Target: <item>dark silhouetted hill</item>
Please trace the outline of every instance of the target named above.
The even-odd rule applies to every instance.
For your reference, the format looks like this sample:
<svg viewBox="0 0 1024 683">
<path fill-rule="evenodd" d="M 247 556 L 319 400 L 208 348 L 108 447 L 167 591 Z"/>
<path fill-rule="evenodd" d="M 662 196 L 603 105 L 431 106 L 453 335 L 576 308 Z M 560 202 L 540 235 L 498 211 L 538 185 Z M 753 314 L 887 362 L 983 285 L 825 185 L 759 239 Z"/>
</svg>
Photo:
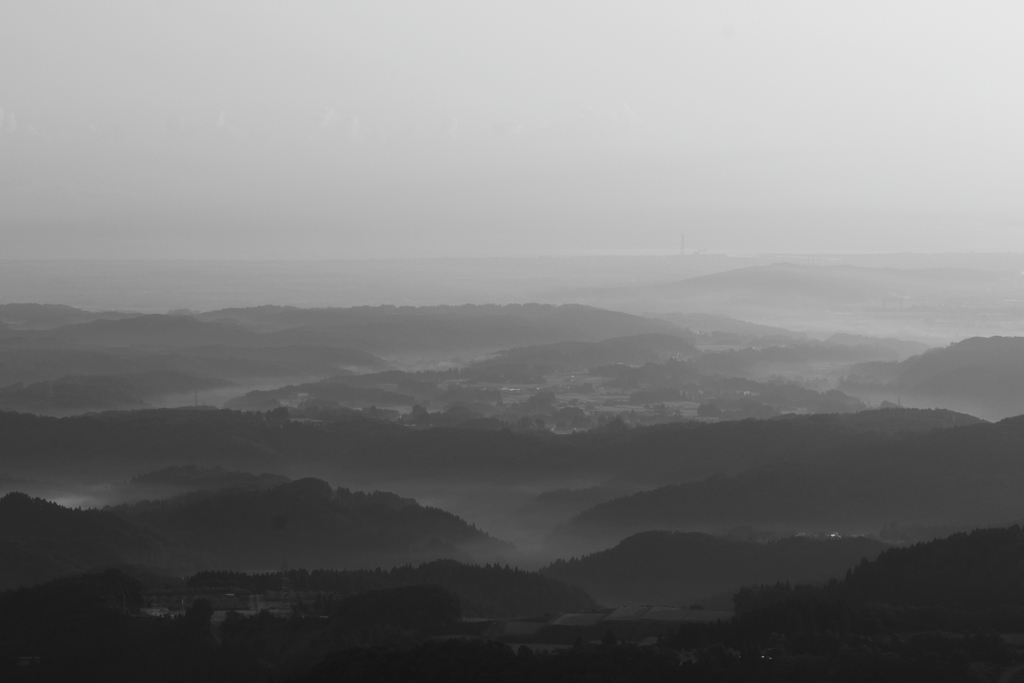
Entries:
<svg viewBox="0 0 1024 683">
<path fill-rule="evenodd" d="M 1018 524 L 1007 528 L 980 529 L 908 547 L 887 549 L 873 561 L 859 563 L 839 585 L 839 594 L 850 601 L 919 607 L 944 607 L 967 611 L 981 610 L 1012 606 L 1024 607 L 1024 531 Z"/>
<path fill-rule="evenodd" d="M 239 681 L 259 679 L 262 668 L 254 656 L 241 648 L 219 649 L 211 629 L 212 606 L 205 600 L 195 600 L 177 618 L 154 618 L 139 614 L 146 598 L 139 582 L 114 569 L 82 576 L 63 578 L 33 587 L 0 593 L 0 677 L 5 681 L 107 681 L 114 683 L 181 680 L 198 681 Z"/>
<path fill-rule="evenodd" d="M 172 575 L 209 568 L 244 570 L 279 568 L 283 563 L 330 568 L 386 567 L 441 558 L 488 560 L 511 548 L 452 514 L 386 492 L 363 493 L 331 488 L 323 481 L 308 479 L 280 485 L 268 490 L 203 490 L 162 501 L 121 505 L 100 510 L 75 510 L 13 492 L 0 499 L 0 588 L 26 584 L 106 566 L 138 565 Z"/>
<path fill-rule="evenodd" d="M 648 529 L 712 529 L 745 524 L 849 531 L 875 531 L 892 519 L 923 524 L 972 525 L 996 523 L 1019 518 L 1024 509 L 1016 489 L 1024 474 L 1024 460 L 1018 456 L 1024 443 L 1024 418 L 1015 418 L 995 424 L 982 424 L 917 434 L 898 435 L 889 442 L 853 450 L 835 459 L 798 462 L 785 460 L 730 476 L 715 476 L 702 481 L 667 486 L 607 501 L 577 515 L 560 533 L 569 538 L 622 536 Z"/>
<path fill-rule="evenodd" d="M 447 511 L 419 505 L 413 500 L 382 492 L 365 493 L 333 488 L 318 479 L 302 479 L 262 491 L 228 491 L 186 495 L 171 499 L 113 507 L 108 510 L 135 525 L 152 528 L 174 538 L 203 558 L 205 567 L 239 570 L 273 569 L 284 564 L 317 567 L 354 568 L 388 566 L 438 558 L 489 559 L 511 548 Z"/>
<path fill-rule="evenodd" d="M 269 471 L 290 475 L 313 472 L 341 480 L 398 480 L 428 477 L 452 483 L 519 482 L 610 479 L 645 485 L 692 481 L 718 473 L 734 474 L 772 462 L 825 462 L 880 447 L 905 432 L 923 432 L 978 421 L 946 411 L 871 411 L 842 415 L 791 416 L 774 420 L 729 422 L 716 424 L 680 423 L 633 429 L 603 430 L 561 435 L 544 432 L 442 428 L 411 430 L 403 426 L 357 416 L 318 426 L 282 421 L 270 413 L 177 409 L 55 418 L 0 412 L 0 433 L 5 434 L 5 470 L 13 476 L 111 477 L 117 481 L 141 472 L 174 464 L 213 465 L 246 471 Z"/>
<path fill-rule="evenodd" d="M 131 523 L 107 511 L 71 509 L 20 493 L 9 493 L 0 499 L 0 589 L 33 584 L 110 565 L 133 564 L 163 568 L 176 574 L 194 563 L 195 559 L 182 545 L 153 529 Z"/>
<path fill-rule="evenodd" d="M 581 587 L 604 604 L 687 604 L 716 593 L 731 592 L 744 585 L 782 581 L 819 582 L 842 576 L 864 558 L 873 559 L 888 546 L 883 542 L 863 537 L 829 538 L 792 537 L 766 542 L 732 540 L 701 533 L 650 531 L 629 536 L 612 548 L 571 560 L 559 560 L 541 570 L 544 574 Z"/>
<path fill-rule="evenodd" d="M 846 628 L 868 633 L 888 630 L 923 631 L 1017 632 L 1024 624 L 1024 532 L 1018 524 L 1005 528 L 987 528 L 953 534 L 948 537 L 910 546 L 888 548 L 872 560 L 864 559 L 853 568 L 822 585 L 779 583 L 747 586 L 736 593 L 733 600 L 742 620 L 762 623 L 774 613 L 777 617 L 789 612 L 787 630 L 799 624 L 796 614 L 830 605 L 829 611 L 846 611 Z"/>
</svg>

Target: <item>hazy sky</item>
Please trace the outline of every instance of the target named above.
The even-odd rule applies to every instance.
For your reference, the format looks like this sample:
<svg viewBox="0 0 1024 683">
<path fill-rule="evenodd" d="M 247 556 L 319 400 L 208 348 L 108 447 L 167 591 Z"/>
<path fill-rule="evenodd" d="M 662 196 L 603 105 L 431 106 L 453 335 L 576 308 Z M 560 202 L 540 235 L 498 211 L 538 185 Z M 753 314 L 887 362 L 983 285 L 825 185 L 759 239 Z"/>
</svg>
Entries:
<svg viewBox="0 0 1024 683">
<path fill-rule="evenodd" d="M 0 252 L 6 257 L 338 258 L 384 256 L 670 252 L 683 231 L 690 247 L 730 252 L 1024 250 L 1024 2 L 551 2 L 196 2 L 3 0 L 0 11 Z"/>
</svg>

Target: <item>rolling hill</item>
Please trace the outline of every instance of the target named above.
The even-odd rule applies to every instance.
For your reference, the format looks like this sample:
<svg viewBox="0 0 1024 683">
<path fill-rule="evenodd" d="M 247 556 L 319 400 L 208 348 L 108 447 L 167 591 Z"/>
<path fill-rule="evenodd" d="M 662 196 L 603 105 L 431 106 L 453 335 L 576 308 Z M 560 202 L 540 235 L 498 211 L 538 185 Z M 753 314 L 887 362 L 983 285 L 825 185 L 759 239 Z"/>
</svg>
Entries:
<svg viewBox="0 0 1024 683">
<path fill-rule="evenodd" d="M 386 492 L 364 493 L 332 488 L 321 480 L 305 479 L 264 488 L 204 490 L 171 498 L 90 510 L 72 509 L 19 493 L 10 493 L 0 499 L 0 589 L 114 565 L 139 565 L 153 571 L 178 576 L 204 569 L 239 570 L 274 570 L 286 564 L 318 568 L 365 568 L 388 567 L 437 559 L 490 560 L 512 548 L 453 515 Z"/>
<path fill-rule="evenodd" d="M 567 341 L 600 341 L 614 337 L 651 333 L 675 333 L 679 329 L 668 322 L 581 305 L 512 304 L 508 305 L 482 305 L 399 307 L 392 306 L 314 309 L 271 306 L 213 311 L 197 317 L 202 321 L 231 322 L 264 333 L 277 344 L 329 345 L 327 341 L 378 354 L 486 353 L 509 347 L 544 344 Z"/>
<path fill-rule="evenodd" d="M 413 500 L 382 492 L 367 494 L 340 488 L 333 491 L 326 482 L 311 478 L 288 482 L 267 490 L 203 492 L 164 500 L 112 507 L 108 510 L 133 524 L 154 529 L 179 540 L 203 559 L 204 567 L 239 570 L 274 569 L 283 563 L 295 566 L 349 568 L 388 566 L 438 558 L 489 559 L 509 550 L 510 546 L 489 536 L 456 516 L 436 508 L 420 506 Z"/>
<path fill-rule="evenodd" d="M 976 418 L 944 411 L 910 410 L 879 410 L 839 415 L 814 415 L 710 424 L 689 422 L 630 429 L 615 428 L 570 434 L 439 428 L 419 430 L 358 416 L 322 426 L 283 421 L 270 414 L 220 410 L 168 409 L 57 418 L 0 412 L 0 429 L 6 435 L 5 470 L 18 477 L 62 475 L 87 480 L 114 475 L 117 481 L 167 465 L 215 465 L 248 471 L 268 471 L 296 477 L 315 473 L 346 481 L 371 482 L 429 479 L 433 481 L 474 485 L 609 479 L 645 485 L 692 481 L 718 474 L 735 474 L 773 462 L 833 462 L 847 455 L 884 447 L 909 432 L 924 432 L 979 422 Z"/>
<path fill-rule="evenodd" d="M 134 524 L 106 511 L 72 509 L 19 493 L 10 493 L 0 498 L 0 590 L 41 582 L 59 577 L 77 574 L 100 567 L 127 564 L 159 567 L 173 574 L 183 573 L 198 559 L 182 545 L 157 531 Z"/>
<path fill-rule="evenodd" d="M 266 379 L 317 380 L 344 372 L 377 372 L 393 367 L 382 355 L 415 364 L 449 362 L 458 356 L 480 356 L 510 347 L 569 342 L 599 342 L 616 337 L 651 334 L 671 335 L 681 331 L 669 322 L 579 305 L 548 305 L 538 304 L 405 307 L 392 306 L 314 309 L 272 306 L 223 310 L 200 314 L 92 314 L 69 307 L 21 304 L 0 307 L 0 384 L 48 382 L 62 376 L 125 375 L 152 372 L 170 372 L 217 377 L 263 389 Z M 92 410 L 110 406 L 97 404 Z"/>
<path fill-rule="evenodd" d="M 936 405 L 961 410 L 966 409 L 990 419 L 1000 419 L 1024 413 L 1024 337 L 995 337 L 972 337 L 943 348 L 932 349 L 897 363 L 869 363 L 854 365 L 842 385 L 843 389 L 855 394 L 892 400 L 905 397 L 913 404 Z"/>
<path fill-rule="evenodd" d="M 1018 456 L 1024 443 L 1024 418 L 1014 418 L 995 424 L 983 424 L 898 436 L 888 443 L 859 448 L 834 459 L 798 462 L 785 460 L 730 476 L 719 475 L 700 481 L 665 486 L 601 503 L 577 515 L 558 531 L 555 538 L 578 539 L 589 537 L 606 541 L 650 529 L 702 530 L 727 528 L 732 525 L 756 525 L 774 528 L 848 532 L 873 532 L 892 519 L 924 524 L 991 524 L 1019 518 L 1024 512 L 1018 491 L 1020 481 L 1024 480 L 1024 460 Z"/>
<path fill-rule="evenodd" d="M 1024 607 L 1024 531 L 1019 524 L 1008 527 L 979 529 L 908 547 L 885 550 L 873 562 L 860 562 L 838 587 L 838 593 L 850 601 L 920 607 L 943 607 L 962 610 L 998 609 L 1011 606 Z"/>
<path fill-rule="evenodd" d="M 630 536 L 609 549 L 578 558 L 557 561 L 541 570 L 544 574 L 581 587 L 604 604 L 665 604 L 686 605 L 717 593 L 731 593 L 743 585 L 784 581 L 818 582 L 842 576 L 864 558 L 872 560 L 887 547 L 883 542 L 863 537 L 817 539 L 806 537 L 792 537 L 766 542 L 731 540 L 706 534 L 659 531 L 647 531 Z"/>
<path fill-rule="evenodd" d="M 150 314 L 115 320 L 97 320 L 60 327 L 41 333 L 35 333 L 34 338 L 43 344 L 48 342 L 82 346 L 123 348 L 128 347 L 140 347 L 144 349 L 161 350 L 210 345 L 235 345 L 240 346 L 265 345 L 262 336 L 236 325 L 219 322 L 204 322 L 189 316 Z"/>
<path fill-rule="evenodd" d="M 664 313 L 658 316 L 694 333 L 707 333 L 720 332 L 751 337 L 766 337 L 796 339 L 806 338 L 805 334 L 797 332 L 780 327 L 749 322 L 723 315 L 708 313 L 677 313 Z"/>
</svg>

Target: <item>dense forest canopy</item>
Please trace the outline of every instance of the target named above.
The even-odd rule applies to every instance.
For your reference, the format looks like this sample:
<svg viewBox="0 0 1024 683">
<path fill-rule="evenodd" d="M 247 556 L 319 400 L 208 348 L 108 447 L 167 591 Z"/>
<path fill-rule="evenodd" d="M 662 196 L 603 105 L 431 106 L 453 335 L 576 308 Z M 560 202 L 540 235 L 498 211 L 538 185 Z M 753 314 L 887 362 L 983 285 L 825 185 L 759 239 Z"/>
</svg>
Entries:
<svg viewBox="0 0 1024 683">
<path fill-rule="evenodd" d="M 607 604 L 645 603 L 682 604 L 698 603 L 715 594 L 730 594 L 741 586 L 782 581 L 823 581 L 842 575 L 865 559 L 872 560 L 888 546 L 884 542 L 864 537 L 834 538 L 790 537 L 767 541 L 737 540 L 697 533 L 650 531 L 628 537 L 612 548 L 578 558 L 557 561 L 540 570 L 545 574 L 584 588 L 597 599 Z"/>
<path fill-rule="evenodd" d="M 492 559 L 512 548 L 452 514 L 387 492 L 364 493 L 332 488 L 321 480 L 305 479 L 273 486 L 191 493 L 160 501 L 144 502 L 104 509 L 71 509 L 13 492 L 0 499 L 0 588 L 15 587 L 104 566 L 136 565 L 171 577 L 203 569 L 272 569 L 285 563 L 316 568 L 350 568 L 390 566 L 439 558 Z"/>
<path fill-rule="evenodd" d="M 790 416 L 776 420 L 719 424 L 685 423 L 634 429 L 571 434 L 438 428 L 418 431 L 356 415 L 327 425 L 307 425 L 280 419 L 277 413 L 177 409 L 110 413 L 57 419 L 16 413 L 0 413 L 0 427 L 6 435 L 4 468 L 16 475 L 62 471 L 82 478 L 138 468 L 138 474 L 157 466 L 198 463 L 302 476 L 312 471 L 344 478 L 433 476 L 473 482 L 495 477 L 525 480 L 563 476 L 622 477 L 641 482 L 685 481 L 721 473 L 734 473 L 774 461 L 832 461 L 935 429 L 977 423 L 976 419 L 942 410 L 867 411 L 848 415 Z M 959 443 L 996 432 L 1015 433 L 1011 422 L 1004 426 L 983 427 L 957 439 Z"/>
</svg>

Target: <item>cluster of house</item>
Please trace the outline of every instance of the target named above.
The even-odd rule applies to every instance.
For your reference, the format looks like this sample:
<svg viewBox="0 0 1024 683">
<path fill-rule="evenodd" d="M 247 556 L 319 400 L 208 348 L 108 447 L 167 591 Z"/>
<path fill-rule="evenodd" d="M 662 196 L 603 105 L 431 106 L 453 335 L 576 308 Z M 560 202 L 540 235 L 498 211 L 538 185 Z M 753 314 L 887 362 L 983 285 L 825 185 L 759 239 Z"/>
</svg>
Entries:
<svg viewBox="0 0 1024 683">
<path fill-rule="evenodd" d="M 671 626 L 686 622 L 711 622 L 731 619 L 733 612 L 671 606 L 632 605 L 619 607 L 610 611 L 548 615 L 534 618 L 509 620 L 467 619 L 459 633 L 438 637 L 442 638 L 476 638 L 498 641 L 525 646 L 535 651 L 546 651 L 569 647 L 577 643 L 594 643 L 604 641 L 610 634 L 618 641 L 633 642 L 642 645 L 653 645 Z"/>
<path fill-rule="evenodd" d="M 500 641 L 516 646 L 523 645 L 535 651 L 561 649 L 579 643 L 603 642 L 610 635 L 618 641 L 632 642 L 642 645 L 652 645 L 673 626 L 686 622 L 711 622 L 731 619 L 733 612 L 706 609 L 696 606 L 686 607 L 655 605 L 629 605 L 607 610 L 579 613 L 547 614 L 535 617 L 514 619 L 466 618 L 448 633 L 436 639 L 463 638 Z M 149 601 L 142 613 L 152 616 L 168 616 L 182 613 L 192 601 L 202 598 L 210 601 L 213 608 L 211 628 L 215 631 L 231 611 L 247 617 L 265 612 L 286 618 L 294 613 L 296 599 L 304 596 L 287 590 L 268 592 L 264 594 L 189 590 L 185 591 L 159 591 L 149 595 Z"/>
</svg>

